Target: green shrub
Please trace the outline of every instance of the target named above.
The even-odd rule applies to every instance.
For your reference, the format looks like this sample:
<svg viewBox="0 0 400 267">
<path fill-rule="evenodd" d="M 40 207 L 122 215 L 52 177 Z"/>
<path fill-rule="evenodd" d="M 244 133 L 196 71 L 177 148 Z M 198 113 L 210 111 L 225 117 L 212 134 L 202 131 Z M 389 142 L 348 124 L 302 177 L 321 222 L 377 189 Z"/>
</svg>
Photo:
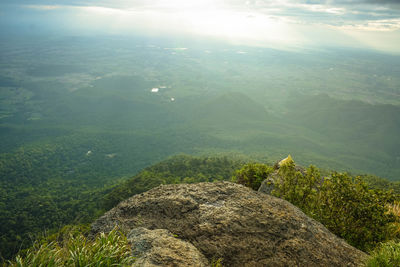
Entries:
<svg viewBox="0 0 400 267">
<path fill-rule="evenodd" d="M 359 177 L 353 178 L 345 173 L 333 173 L 328 177 L 322 179 L 317 168 L 310 166 L 306 172 L 297 171 L 293 162 L 281 167 L 277 173 L 272 194 L 288 201 L 302 209 L 306 214 L 324 224 L 331 232 L 344 239 L 350 244 L 364 251 L 368 251 L 374 248 L 378 243 L 387 241 L 395 236 L 394 225 L 396 218 L 389 210 L 389 203 L 394 202 L 394 196 L 390 191 L 376 190 L 370 189 L 366 183 Z M 259 184 L 269 173 L 271 169 L 267 166 L 262 164 L 248 164 L 237 172 L 237 182 L 244 184 L 254 189 L 258 188 Z"/>
<path fill-rule="evenodd" d="M 314 217 L 327 227 L 330 231 L 343 238 L 350 244 L 362 250 L 367 251 L 373 248 L 380 242 L 386 241 L 392 237 L 392 227 L 395 220 L 395 216 L 389 212 L 388 203 L 393 202 L 395 197 L 389 191 L 375 190 L 369 189 L 366 183 L 362 181 L 359 177 L 353 178 L 347 174 L 337 173 L 333 173 L 330 178 L 326 178 L 321 186 L 316 200 L 318 204 L 315 211 Z"/>
<path fill-rule="evenodd" d="M 258 163 L 250 163 L 245 165 L 241 168 L 242 169 L 236 171 L 235 175 L 233 178 L 234 181 L 238 183 L 246 186 L 251 188 L 255 190 L 258 190 L 263 180 L 265 180 L 268 176 L 273 170 L 272 168 L 264 164 Z"/>
<path fill-rule="evenodd" d="M 55 241 L 48 243 L 36 244 L 21 255 L 18 255 L 14 262 L 9 262 L 10 266 L 16 266 L 20 267 L 29 266 L 85 266 L 128 266 L 133 263 L 134 259 L 131 255 L 131 250 L 125 235 L 115 229 L 107 234 L 102 233 L 93 240 L 88 239 L 84 234 L 71 233 L 69 238 L 65 239 L 60 243 Z"/>
<path fill-rule="evenodd" d="M 321 177 L 318 169 L 311 165 L 307 170 L 305 175 L 299 171 L 296 170 L 294 163 L 290 163 L 280 167 L 278 173 L 281 180 L 276 181 L 274 185 L 274 189 L 272 192 L 273 195 L 280 197 L 290 202 L 298 207 L 307 213 L 312 213 L 315 206 L 315 200 L 318 188 L 321 181 Z"/>
<path fill-rule="evenodd" d="M 389 267 L 400 266 L 400 243 L 395 241 L 390 241 L 386 243 L 384 243 L 377 248 L 371 255 L 368 259 L 366 265 L 366 267 Z"/>
</svg>

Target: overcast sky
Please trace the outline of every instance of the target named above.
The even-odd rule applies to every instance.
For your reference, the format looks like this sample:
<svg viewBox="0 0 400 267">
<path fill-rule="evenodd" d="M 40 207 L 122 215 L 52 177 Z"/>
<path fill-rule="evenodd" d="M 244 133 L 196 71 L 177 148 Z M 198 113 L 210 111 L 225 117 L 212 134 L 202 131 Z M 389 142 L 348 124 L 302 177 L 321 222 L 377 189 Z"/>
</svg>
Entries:
<svg viewBox="0 0 400 267">
<path fill-rule="evenodd" d="M 280 47 L 344 46 L 376 49 L 382 51 L 400 53 L 400 0 L 328 0 L 324 1 L 262 0 L 100 0 L 62 0 L 56 1 L 2 0 L 0 6 L 0 24 L 7 25 L 9 31 L 16 25 L 34 28 L 50 28 L 71 33 L 102 33 L 123 34 L 140 33 L 173 35 L 177 34 L 206 36 L 224 39 L 234 43 L 263 46 Z"/>
</svg>

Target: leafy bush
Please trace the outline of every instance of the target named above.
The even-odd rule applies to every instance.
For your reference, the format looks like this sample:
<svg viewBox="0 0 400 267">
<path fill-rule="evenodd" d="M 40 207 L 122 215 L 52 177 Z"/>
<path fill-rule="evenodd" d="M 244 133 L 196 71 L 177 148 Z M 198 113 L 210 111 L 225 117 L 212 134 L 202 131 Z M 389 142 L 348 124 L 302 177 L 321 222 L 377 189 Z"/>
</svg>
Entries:
<svg viewBox="0 0 400 267">
<path fill-rule="evenodd" d="M 326 178 L 321 186 L 318 194 L 316 200 L 318 204 L 315 211 L 316 219 L 325 225 L 330 231 L 343 238 L 352 245 L 365 251 L 375 247 L 377 243 L 385 241 L 392 237 L 392 226 L 395 221 L 395 216 L 389 212 L 387 204 L 394 201 L 394 196 L 388 191 L 375 190 L 369 189 L 366 183 L 362 181 L 359 177 L 353 178 L 346 174 L 337 173 L 333 173 L 330 178 Z"/>
<path fill-rule="evenodd" d="M 395 236 L 396 218 L 389 208 L 389 203 L 393 203 L 394 197 L 391 191 L 375 190 L 371 189 L 360 177 L 354 178 L 345 173 L 333 173 L 328 177 L 322 179 L 318 169 L 311 166 L 304 172 L 295 167 L 294 161 L 281 167 L 275 176 L 273 195 L 287 200 L 301 209 L 309 216 L 324 224 L 331 232 L 344 239 L 350 244 L 364 251 L 368 251 L 374 248 L 378 243 L 387 241 Z M 262 164 L 248 164 L 236 172 L 236 181 L 247 186 L 257 190 L 261 182 L 272 172 L 272 168 Z"/>
<path fill-rule="evenodd" d="M 395 241 L 390 241 L 388 242 L 380 245 L 371 255 L 367 261 L 366 266 L 367 267 L 387 267 L 400 266 L 400 243 Z"/>
<path fill-rule="evenodd" d="M 258 190 L 263 180 L 265 180 L 273 170 L 272 168 L 264 164 L 258 163 L 249 163 L 245 165 L 241 168 L 242 169 L 236 171 L 235 175 L 233 178 L 234 181 L 238 183 L 246 186 L 251 188 L 255 190 Z"/>
<path fill-rule="evenodd" d="M 27 250 L 23 255 L 18 255 L 14 262 L 9 262 L 11 266 L 16 266 L 20 267 L 29 266 L 113 266 L 128 266 L 133 263 L 134 259 L 131 255 L 131 250 L 125 235 L 115 229 L 107 234 L 102 233 L 93 240 L 91 240 L 81 233 L 74 232 L 70 234 L 69 238 L 65 239 L 60 243 L 56 241 L 48 243 L 36 243 L 32 248 Z"/>
<path fill-rule="evenodd" d="M 301 172 L 296 170 L 293 162 L 283 166 L 279 169 L 278 174 L 281 179 L 276 182 L 272 194 L 279 197 L 283 198 L 300 208 L 304 211 L 310 213 L 314 208 L 316 195 L 318 186 L 321 181 L 319 170 L 313 166 L 310 166 L 307 170 L 305 175 Z"/>
</svg>

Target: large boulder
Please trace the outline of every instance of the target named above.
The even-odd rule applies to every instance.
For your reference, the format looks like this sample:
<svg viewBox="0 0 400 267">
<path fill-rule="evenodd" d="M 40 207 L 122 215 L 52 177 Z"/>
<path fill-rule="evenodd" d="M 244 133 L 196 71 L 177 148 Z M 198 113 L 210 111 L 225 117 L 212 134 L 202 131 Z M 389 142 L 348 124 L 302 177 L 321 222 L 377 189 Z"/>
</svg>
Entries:
<svg viewBox="0 0 400 267">
<path fill-rule="evenodd" d="M 360 266 L 366 255 L 330 232 L 321 224 L 305 215 L 302 211 L 288 202 L 263 193 L 257 192 L 237 184 L 226 182 L 214 183 L 185 184 L 160 186 L 149 191 L 132 197 L 124 201 L 93 223 L 91 233 L 108 232 L 117 225 L 128 232 L 141 226 L 150 229 L 166 229 L 176 237 L 193 245 L 210 261 L 221 258 L 223 266 Z"/>
<path fill-rule="evenodd" d="M 163 229 L 148 230 L 147 228 L 140 227 L 132 229 L 127 238 L 132 245 L 133 255 L 137 258 L 133 266 L 144 267 L 167 266 L 183 266 L 204 267 L 209 266 L 208 261 L 192 244 L 175 237 L 174 235 L 167 230 Z"/>
</svg>

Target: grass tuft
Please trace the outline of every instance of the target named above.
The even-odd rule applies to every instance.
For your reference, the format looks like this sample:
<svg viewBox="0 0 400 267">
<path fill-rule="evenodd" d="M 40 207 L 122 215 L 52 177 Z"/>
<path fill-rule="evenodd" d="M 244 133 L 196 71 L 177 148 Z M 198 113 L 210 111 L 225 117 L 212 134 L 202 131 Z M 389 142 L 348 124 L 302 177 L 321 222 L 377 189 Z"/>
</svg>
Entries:
<svg viewBox="0 0 400 267">
<path fill-rule="evenodd" d="M 129 266 L 134 262 L 134 258 L 131 254 L 131 248 L 125 235 L 116 229 L 107 234 L 101 233 L 93 240 L 89 240 L 84 234 L 70 234 L 69 238 L 63 240 L 61 244 L 55 241 L 47 243 L 36 243 L 32 248 L 27 250 L 23 255 L 18 255 L 15 260 L 9 262 L 9 266 L 15 267 L 42 266 L 83 266 L 87 267 L 94 266 Z"/>
</svg>

